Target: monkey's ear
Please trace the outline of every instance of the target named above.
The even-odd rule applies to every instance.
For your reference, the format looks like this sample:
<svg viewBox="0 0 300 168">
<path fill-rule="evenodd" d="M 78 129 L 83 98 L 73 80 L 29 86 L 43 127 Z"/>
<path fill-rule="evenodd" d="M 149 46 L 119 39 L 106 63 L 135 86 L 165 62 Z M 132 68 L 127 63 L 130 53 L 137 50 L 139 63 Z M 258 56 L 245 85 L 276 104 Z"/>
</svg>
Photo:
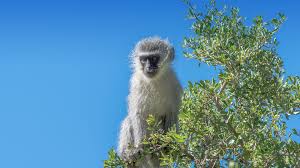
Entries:
<svg viewBox="0 0 300 168">
<path fill-rule="evenodd" d="M 168 52 L 168 56 L 171 61 L 173 61 L 175 57 L 175 50 L 173 46 L 170 46 Z"/>
</svg>

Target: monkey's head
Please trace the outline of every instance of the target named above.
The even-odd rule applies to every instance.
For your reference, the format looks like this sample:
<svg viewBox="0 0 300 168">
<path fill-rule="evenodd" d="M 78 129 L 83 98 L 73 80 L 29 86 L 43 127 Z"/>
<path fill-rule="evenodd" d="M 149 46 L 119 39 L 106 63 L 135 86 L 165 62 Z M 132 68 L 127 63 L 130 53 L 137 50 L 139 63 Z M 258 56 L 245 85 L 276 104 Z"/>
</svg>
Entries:
<svg viewBox="0 0 300 168">
<path fill-rule="evenodd" d="M 136 72 L 142 72 L 146 77 L 150 78 L 154 78 L 158 76 L 166 69 L 168 68 L 170 64 L 174 59 L 174 49 L 171 45 L 167 40 L 163 40 L 158 37 L 151 37 L 142 40 L 137 43 L 133 51 L 132 57 L 133 61 L 133 67 Z"/>
</svg>

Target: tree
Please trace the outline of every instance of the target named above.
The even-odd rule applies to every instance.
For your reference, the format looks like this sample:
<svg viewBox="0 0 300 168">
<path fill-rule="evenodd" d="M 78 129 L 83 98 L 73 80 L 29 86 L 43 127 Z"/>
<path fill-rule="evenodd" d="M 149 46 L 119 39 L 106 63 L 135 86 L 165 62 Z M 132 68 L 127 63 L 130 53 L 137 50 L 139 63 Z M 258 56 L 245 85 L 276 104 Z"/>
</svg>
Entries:
<svg viewBox="0 0 300 168">
<path fill-rule="evenodd" d="M 274 36 L 286 18 L 282 13 L 270 21 L 264 21 L 262 16 L 255 17 L 252 25 L 246 26 L 244 18 L 240 16 L 238 8 L 225 8 L 220 9 L 216 6 L 215 1 L 210 1 L 203 11 L 197 11 L 188 0 L 184 2 L 189 5 L 189 17 L 194 21 L 192 26 L 194 33 L 193 37 L 185 38 L 184 43 L 186 50 L 184 55 L 188 58 L 197 60 L 201 63 L 213 66 L 218 73 L 218 79 L 202 80 L 194 83 L 190 82 L 184 93 L 179 119 L 179 130 L 173 129 L 166 133 L 162 133 L 156 128 L 157 122 L 151 115 L 148 121 L 152 133 L 144 142 L 145 154 L 154 154 L 160 157 L 162 165 L 167 165 L 171 167 L 300 167 L 300 144 L 293 140 L 293 136 L 300 136 L 300 131 L 295 129 L 287 129 L 286 123 L 290 115 L 298 115 L 300 110 L 300 76 L 294 76 L 284 77 L 283 62 L 276 50 L 278 43 Z M 126 167 L 126 163 L 119 158 L 113 150 L 111 150 L 109 159 L 105 161 L 105 167 Z"/>
</svg>

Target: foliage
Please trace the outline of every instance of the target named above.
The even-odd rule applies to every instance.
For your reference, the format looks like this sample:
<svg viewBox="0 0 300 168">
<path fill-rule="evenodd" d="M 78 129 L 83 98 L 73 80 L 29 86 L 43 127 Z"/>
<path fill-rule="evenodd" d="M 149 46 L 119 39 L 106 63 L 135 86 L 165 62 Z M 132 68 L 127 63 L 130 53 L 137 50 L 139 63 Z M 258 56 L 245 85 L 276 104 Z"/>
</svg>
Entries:
<svg viewBox="0 0 300 168">
<path fill-rule="evenodd" d="M 108 152 L 109 156 L 109 159 L 104 162 L 104 167 L 120 168 L 125 167 L 126 167 L 126 166 L 125 162 L 121 159 L 113 149 L 112 149 Z"/>
<path fill-rule="evenodd" d="M 218 8 L 214 1 L 210 2 L 202 12 L 197 11 L 190 2 L 186 1 L 189 6 L 189 17 L 194 20 L 193 26 L 194 36 L 184 39 L 185 56 L 214 67 L 219 72 L 218 79 L 206 80 L 193 83 L 190 82 L 184 93 L 179 119 L 179 130 L 173 129 L 166 133 L 155 130 L 155 120 L 151 116 L 148 122 L 153 133 L 144 141 L 145 153 L 154 153 L 160 156 L 161 164 L 173 167 L 300 167 L 300 144 L 295 141 L 293 137 L 300 136 L 300 131 L 295 129 L 287 129 L 286 123 L 290 115 L 299 115 L 300 107 L 300 77 L 294 76 L 284 77 L 283 63 L 276 50 L 278 43 L 274 36 L 285 19 L 283 14 L 267 22 L 260 16 L 256 17 L 251 26 L 246 26 L 244 18 L 240 16 L 237 8 Z M 116 167 L 110 164 L 117 156 L 110 151 L 110 159 L 105 162 L 106 167 Z"/>
</svg>

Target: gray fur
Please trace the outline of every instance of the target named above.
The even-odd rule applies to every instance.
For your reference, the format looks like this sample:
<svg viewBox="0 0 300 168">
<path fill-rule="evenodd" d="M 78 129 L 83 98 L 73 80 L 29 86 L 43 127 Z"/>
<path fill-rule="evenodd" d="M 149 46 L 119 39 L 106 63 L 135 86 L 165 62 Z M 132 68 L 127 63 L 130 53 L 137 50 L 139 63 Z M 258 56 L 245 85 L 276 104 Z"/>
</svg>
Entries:
<svg viewBox="0 0 300 168">
<path fill-rule="evenodd" d="M 144 137 L 148 135 L 146 119 L 151 114 L 162 121 L 162 129 L 165 131 L 169 129 L 172 125 L 177 124 L 179 107 L 180 106 L 181 98 L 182 88 L 171 66 L 171 63 L 174 58 L 174 49 L 167 40 L 163 40 L 157 37 L 150 37 L 142 40 L 136 44 L 131 56 L 133 72 L 130 82 L 130 90 L 128 98 L 128 114 L 121 125 L 119 140 L 118 152 L 123 159 L 133 159 L 133 156 L 136 155 L 137 151 L 141 149 L 141 142 Z M 150 78 L 145 75 L 143 71 L 143 67 L 140 62 L 139 56 L 151 53 L 156 53 L 160 55 L 160 59 L 158 63 L 158 72 L 155 76 Z M 137 167 L 143 167 L 148 168 L 155 167 L 159 167 L 159 163 L 158 158 L 154 158 L 150 156 L 146 156 L 144 160 L 137 164 Z M 130 143 L 134 148 L 128 148 Z"/>
</svg>

